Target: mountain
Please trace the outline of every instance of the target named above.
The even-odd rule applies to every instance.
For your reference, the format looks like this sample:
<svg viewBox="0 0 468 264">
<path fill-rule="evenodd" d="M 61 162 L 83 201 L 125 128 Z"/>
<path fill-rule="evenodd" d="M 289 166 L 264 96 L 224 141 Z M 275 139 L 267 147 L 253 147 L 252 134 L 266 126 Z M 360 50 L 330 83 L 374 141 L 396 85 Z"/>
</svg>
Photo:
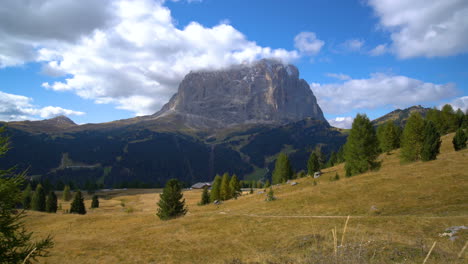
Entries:
<svg viewBox="0 0 468 264">
<path fill-rule="evenodd" d="M 47 131 L 52 132 L 64 131 L 64 130 L 73 128 L 79 126 L 66 116 L 61 115 L 54 118 L 36 121 L 28 121 L 8 122 L 8 126 L 14 127 L 32 133 L 39 133 Z"/>
<path fill-rule="evenodd" d="M 314 95 L 306 81 L 299 78 L 299 71 L 295 66 L 282 64 L 281 62 L 269 59 L 264 59 L 249 65 L 238 65 L 225 70 L 193 72 L 189 73 L 180 84 L 178 91 L 162 109 L 154 115 L 155 118 L 166 117 L 173 117 L 183 120 L 188 126 L 198 128 L 224 128 L 241 124 L 283 124 L 297 121 L 307 118 L 313 118 L 325 122 L 326 121 Z"/>
<path fill-rule="evenodd" d="M 420 113 L 424 118 L 430 109 L 431 108 L 426 108 L 419 105 L 417 106 L 413 106 L 402 110 L 400 109 L 395 110 L 387 114 L 372 121 L 373 126 L 378 126 L 383 124 L 389 120 L 394 121 L 395 124 L 401 127 L 405 125 L 407 120 L 412 113 L 416 112 Z"/>
<path fill-rule="evenodd" d="M 172 177 L 188 183 L 212 180 L 215 175 L 226 172 L 235 173 L 242 178 L 251 180 L 271 177 L 274 161 L 279 152 L 285 152 L 290 156 L 295 170 L 304 170 L 311 150 L 319 146 L 326 155 L 338 150 L 345 142 L 346 136 L 328 124 L 308 84 L 302 80 L 296 67 L 271 60 L 262 60 L 254 63 L 234 66 L 228 69 L 213 71 L 191 72 L 181 82 L 178 91 L 160 111 L 152 115 L 95 124 L 76 125 L 73 121 L 63 116 L 41 121 L 5 122 L 12 147 L 0 164 L 0 168 L 8 168 L 17 165 L 18 170 L 27 169 L 33 179 L 55 183 L 76 182 L 82 189 L 88 181 L 108 186 L 160 186 Z"/>
</svg>

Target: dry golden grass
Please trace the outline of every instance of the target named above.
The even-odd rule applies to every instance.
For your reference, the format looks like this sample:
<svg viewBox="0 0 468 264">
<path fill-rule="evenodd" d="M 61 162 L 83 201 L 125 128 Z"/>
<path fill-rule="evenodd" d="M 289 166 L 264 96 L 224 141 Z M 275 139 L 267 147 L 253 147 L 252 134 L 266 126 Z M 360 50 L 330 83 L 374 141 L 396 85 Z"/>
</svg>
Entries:
<svg viewBox="0 0 468 264">
<path fill-rule="evenodd" d="M 378 171 L 344 179 L 343 165 L 327 169 L 315 187 L 311 178 L 298 179 L 299 184 L 295 186 L 286 185 L 274 186 L 276 201 L 266 203 L 264 194 L 245 195 L 236 200 L 228 201 L 220 205 L 197 206 L 202 191 L 195 190 L 183 192 L 190 212 L 184 217 L 169 221 L 160 221 L 155 214 L 159 190 L 132 190 L 108 192 L 100 199 L 101 207 L 83 216 L 60 213 L 54 214 L 28 212 L 26 220 L 28 229 L 35 232 L 35 236 L 53 235 L 55 244 L 50 257 L 42 259 L 42 263 L 362 263 L 364 259 L 372 263 L 422 263 L 433 243 L 437 242 L 426 263 L 463 263 L 466 259 L 466 252 L 457 260 L 457 255 L 463 247 L 468 237 L 468 230 L 460 231 L 458 239 L 453 242 L 447 238 L 438 236 L 448 227 L 468 225 L 468 150 L 453 152 L 451 144 L 452 135 L 444 137 L 441 153 L 436 161 L 400 164 L 397 151 L 390 155 L 382 154 L 382 168 Z M 335 258 L 332 229 L 336 229 L 337 245 L 341 243 L 347 215 L 351 216 L 346 228 L 343 247 L 338 246 Z M 338 172 L 342 179 L 333 182 L 328 180 Z M 58 201 L 64 210 L 68 208 L 69 202 Z M 90 207 L 90 197 L 86 197 L 86 207 Z"/>
</svg>

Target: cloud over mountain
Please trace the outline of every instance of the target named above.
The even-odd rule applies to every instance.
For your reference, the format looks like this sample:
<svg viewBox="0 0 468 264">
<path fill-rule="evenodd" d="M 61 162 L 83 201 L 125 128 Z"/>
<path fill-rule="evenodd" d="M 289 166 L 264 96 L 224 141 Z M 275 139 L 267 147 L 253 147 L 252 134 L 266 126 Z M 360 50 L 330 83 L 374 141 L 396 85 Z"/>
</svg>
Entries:
<svg viewBox="0 0 468 264">
<path fill-rule="evenodd" d="M 0 35 L 4 41 L 0 45 L 0 67 L 17 65 L 30 61 L 39 61 L 45 63 L 43 72 L 53 76 L 66 75 L 66 80 L 52 83 L 44 83 L 43 87 L 51 90 L 72 92 L 83 98 L 93 100 L 97 103 L 113 103 L 118 108 L 131 111 L 138 115 L 155 113 L 176 92 L 178 84 L 186 74 L 192 70 L 203 69 L 218 69 L 237 63 L 248 62 L 267 57 L 273 57 L 288 62 L 300 57 L 298 52 L 259 46 L 231 25 L 221 24 L 211 27 L 206 27 L 196 22 L 192 22 L 182 28 L 177 28 L 169 9 L 163 5 L 164 1 L 141 0 L 135 1 L 126 0 L 100 1 L 43 0 L 34 2 L 26 1 L 7 0 L 0 8 L 0 14 L 9 14 L 0 18 Z M 14 19 L 14 16 L 22 16 L 22 20 Z"/>
<path fill-rule="evenodd" d="M 318 101 L 324 112 L 332 114 L 343 114 L 356 109 L 372 109 L 383 106 L 392 106 L 398 108 L 402 108 L 417 104 L 424 102 L 433 102 L 449 98 L 455 96 L 458 92 L 454 84 L 449 83 L 445 84 L 436 84 L 422 81 L 404 76 L 392 75 L 381 73 L 376 73 L 365 79 L 353 79 L 340 83 L 322 84 L 312 83 L 311 88 L 317 97 Z"/>
<path fill-rule="evenodd" d="M 35 119 L 38 117 L 43 118 L 49 118 L 54 117 L 60 115 L 81 115 L 86 114 L 83 112 L 66 109 L 59 107 L 50 106 L 42 107 L 38 107 L 32 104 L 32 99 L 24 96 L 6 93 L 0 91 L 0 120 L 4 121 L 17 120 L 28 120 Z"/>
</svg>

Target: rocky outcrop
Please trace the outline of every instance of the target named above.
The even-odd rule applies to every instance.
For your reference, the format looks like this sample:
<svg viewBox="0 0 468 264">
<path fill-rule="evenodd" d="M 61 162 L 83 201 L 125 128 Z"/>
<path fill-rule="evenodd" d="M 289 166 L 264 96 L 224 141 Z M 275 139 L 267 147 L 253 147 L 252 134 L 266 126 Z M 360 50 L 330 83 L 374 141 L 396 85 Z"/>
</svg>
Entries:
<svg viewBox="0 0 468 264">
<path fill-rule="evenodd" d="M 299 78 L 299 71 L 294 65 L 285 65 L 278 61 L 264 59 L 249 65 L 237 65 L 225 70 L 193 72 L 189 73 L 180 84 L 178 91 L 164 107 L 152 117 L 159 119 L 174 119 L 196 128 L 220 128 L 249 123 L 261 123 L 282 124 L 297 121 L 309 117 L 326 122 L 322 112 L 315 97 L 306 81 Z"/>
</svg>

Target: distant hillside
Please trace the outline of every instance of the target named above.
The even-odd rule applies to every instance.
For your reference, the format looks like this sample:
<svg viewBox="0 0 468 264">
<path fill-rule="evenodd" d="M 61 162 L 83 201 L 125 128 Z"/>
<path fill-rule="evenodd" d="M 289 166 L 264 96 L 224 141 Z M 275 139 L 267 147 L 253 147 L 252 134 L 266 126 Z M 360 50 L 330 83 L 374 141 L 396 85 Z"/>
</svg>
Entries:
<svg viewBox="0 0 468 264">
<path fill-rule="evenodd" d="M 372 121 L 373 126 L 377 126 L 381 125 L 390 120 L 394 121 L 395 124 L 403 128 L 405 124 L 410 115 L 414 112 L 419 112 L 424 118 L 430 108 L 426 108 L 419 105 L 417 106 L 413 106 L 402 110 L 400 109 L 395 110 L 383 116 Z"/>
</svg>

